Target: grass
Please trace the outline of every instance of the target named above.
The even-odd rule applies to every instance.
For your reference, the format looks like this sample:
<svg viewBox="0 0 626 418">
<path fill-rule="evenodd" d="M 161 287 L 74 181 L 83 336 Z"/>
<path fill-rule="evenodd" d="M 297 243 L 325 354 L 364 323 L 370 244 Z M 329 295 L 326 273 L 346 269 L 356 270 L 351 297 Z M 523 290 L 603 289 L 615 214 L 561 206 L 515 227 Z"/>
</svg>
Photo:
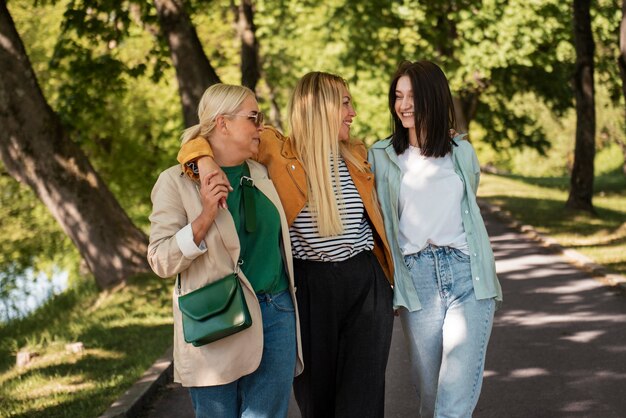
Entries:
<svg viewBox="0 0 626 418">
<path fill-rule="evenodd" d="M 146 274 L 132 279 L 120 289 L 98 293 L 94 285 L 84 285 L 73 288 L 56 297 L 30 316 L 0 326 L 0 417 L 79 417 L 98 416 L 119 396 L 131 386 L 144 372 L 172 344 L 171 283 Z M 15 354 L 23 348 L 39 353 L 27 366 L 20 368 L 15 367 Z M 86 350 L 79 354 L 66 354 L 65 343 L 82 341 Z"/>
<path fill-rule="evenodd" d="M 610 173 L 597 176 L 594 183 L 594 195 L 593 202 L 597 215 L 567 210 L 564 206 L 568 196 L 569 184 L 569 177 L 527 177 L 511 175 L 483 175 L 478 193 L 480 197 L 507 210 L 520 222 L 531 225 L 540 232 L 550 236 L 562 245 L 576 250 L 617 273 L 626 275 L 626 178 L 618 169 Z"/>
</svg>

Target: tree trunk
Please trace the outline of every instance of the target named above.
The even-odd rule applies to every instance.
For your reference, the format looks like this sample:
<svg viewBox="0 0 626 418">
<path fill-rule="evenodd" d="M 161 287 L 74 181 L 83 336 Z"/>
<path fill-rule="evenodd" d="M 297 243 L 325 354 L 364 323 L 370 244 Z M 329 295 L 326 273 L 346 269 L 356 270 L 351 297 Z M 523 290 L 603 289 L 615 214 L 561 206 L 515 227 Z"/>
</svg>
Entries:
<svg viewBox="0 0 626 418">
<path fill-rule="evenodd" d="M 0 0 L 0 124 L 0 156 L 7 170 L 12 177 L 32 188 L 76 246 L 100 287 L 104 288 L 120 282 L 132 275 L 150 270 L 146 259 L 147 243 L 146 235 L 136 228 L 96 172 L 81 149 L 69 139 L 63 129 L 57 116 L 47 103 L 38 84 L 33 70 L 4 0 Z"/>
<path fill-rule="evenodd" d="M 565 206 L 571 209 L 582 210 L 594 212 L 592 202 L 594 174 L 595 140 L 595 114 L 594 91 L 594 43 L 591 29 L 590 0 L 574 0 L 574 41 L 576 52 L 576 61 L 574 79 L 574 86 L 577 118 L 576 127 L 576 139 L 573 168 L 571 176 L 569 197 Z"/>
<path fill-rule="evenodd" d="M 469 132 L 469 124 L 468 119 L 465 115 L 464 107 L 463 106 L 462 101 L 458 96 L 454 95 L 452 99 L 453 99 L 453 103 L 455 114 L 456 124 L 455 128 L 457 132 L 465 133 L 463 132 Z"/>
<path fill-rule="evenodd" d="M 452 2 L 435 3 L 437 18 L 437 26 L 439 33 L 438 40 L 436 48 L 438 55 L 445 57 L 451 62 L 455 62 L 455 57 L 454 42 L 459 36 L 455 21 L 448 18 L 449 14 L 456 10 L 456 5 Z M 468 133 L 470 124 L 475 117 L 480 95 L 480 90 L 471 91 L 463 89 L 453 93 L 453 101 L 456 123 L 455 130 L 460 133 Z"/>
<path fill-rule="evenodd" d="M 270 109 L 269 120 L 272 125 L 282 131 L 284 131 L 280 110 L 276 96 L 276 93 L 273 85 L 266 79 L 267 84 L 269 89 L 269 99 Z"/>
<path fill-rule="evenodd" d="M 591 29 L 590 0 L 574 0 L 574 45 L 576 49 L 576 65 L 574 75 L 574 94 L 576 98 L 576 147 L 574 151 L 574 164 L 570 181 L 570 190 L 566 205 L 569 209 L 583 210 L 594 213 L 592 201 L 593 195 L 593 178 L 594 174 L 593 167 L 596 150 L 595 136 L 596 132 L 596 118 L 594 93 L 593 70 L 594 65 L 593 60 L 594 49 L 593 36 Z"/>
<path fill-rule="evenodd" d="M 471 122 L 475 117 L 478 104 L 479 93 L 469 93 L 462 96 L 458 95 L 453 95 L 453 102 L 456 120 L 456 128 L 457 132 L 462 133 L 469 132 L 469 126 Z"/>
<path fill-rule="evenodd" d="M 185 11 L 182 0 L 154 0 L 163 33 L 167 39 L 173 64 L 175 68 L 181 100 L 185 125 L 188 127 L 198 123 L 197 110 L 199 102 L 205 90 L 213 84 L 219 83 L 220 79 L 210 63 L 203 49 L 194 26 L 189 16 Z"/>
<path fill-rule="evenodd" d="M 626 0 L 622 0 L 622 16 L 619 31 L 619 45 L 620 53 L 618 59 L 618 63 L 622 84 L 622 90 L 624 99 L 626 104 Z M 626 143 L 622 141 L 617 142 L 621 147 L 624 158 L 623 167 L 623 172 L 626 177 Z M 625 119 L 625 127 L 626 125 L 626 107 L 624 115 Z"/>
<path fill-rule="evenodd" d="M 239 37 L 241 41 L 241 66 L 242 84 L 254 91 L 260 78 L 259 45 L 256 36 L 256 28 L 254 24 L 254 10 L 252 0 L 241 0 L 238 6 L 231 0 L 231 8 L 235 16 L 235 26 Z"/>
</svg>

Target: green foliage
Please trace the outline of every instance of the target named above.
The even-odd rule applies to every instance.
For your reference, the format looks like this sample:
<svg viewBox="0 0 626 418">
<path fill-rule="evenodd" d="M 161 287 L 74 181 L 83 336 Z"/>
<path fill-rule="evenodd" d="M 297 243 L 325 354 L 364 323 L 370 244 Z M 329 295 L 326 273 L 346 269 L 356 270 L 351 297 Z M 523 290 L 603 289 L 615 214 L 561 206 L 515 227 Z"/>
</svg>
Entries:
<svg viewBox="0 0 626 418">
<path fill-rule="evenodd" d="M 107 104 L 125 94 L 128 87 L 128 77 L 139 77 L 146 74 L 147 66 L 151 66 L 153 79 L 157 82 L 162 74 L 163 62 L 167 57 L 163 44 L 158 37 L 148 36 L 143 28 L 152 27 L 158 22 L 152 2 L 134 2 L 115 0 L 70 0 L 64 5 L 65 10 L 52 56 L 49 62 L 50 68 L 60 80 L 56 110 L 61 117 L 65 127 L 80 142 L 98 142 L 104 139 L 91 136 L 88 129 L 94 117 L 105 123 L 111 118 L 107 110 Z M 127 43 L 131 43 L 135 48 L 131 54 L 125 53 L 128 49 Z M 137 38 L 142 38 L 141 44 L 132 41 Z"/>
<path fill-rule="evenodd" d="M 441 64 L 450 80 L 453 93 L 462 99 L 478 99 L 478 107 L 471 133 L 475 130 L 486 133 L 480 137 L 497 149 L 509 147 L 531 147 L 543 152 L 551 145 L 548 136 L 540 122 L 541 114 L 536 108 L 520 105 L 526 95 L 532 93 L 536 102 L 549 112 L 560 116 L 573 106 L 571 80 L 575 55 L 572 43 L 571 4 L 556 0 L 425 1 L 417 2 L 406 0 L 400 2 L 341 0 L 322 2 L 303 2 L 264 0 L 258 2 L 256 19 L 267 82 L 279 90 L 279 103 L 286 104 L 290 89 L 301 74 L 313 70 L 323 70 L 341 74 L 350 82 L 360 116 L 354 126 L 356 135 L 372 139 L 386 136 L 390 130 L 385 97 L 389 78 L 400 59 L 430 59 Z M 594 27 L 597 44 L 598 82 L 607 84 L 613 94 L 619 82 L 614 61 L 616 48 L 616 15 L 619 11 L 615 1 L 603 0 L 594 9 Z"/>
<path fill-rule="evenodd" d="M 534 93 L 535 101 L 546 105 L 549 111 L 560 115 L 573 105 L 570 82 L 575 56 L 572 44 L 571 4 L 557 0 L 423 1 L 404 0 L 399 2 L 342 0 L 322 2 L 283 0 L 259 0 L 256 4 L 255 21 L 260 42 L 264 76 L 259 88 L 261 107 L 268 111 L 270 95 L 284 112 L 294 82 L 305 72 L 319 69 L 340 74 L 350 82 L 359 114 L 353 133 L 371 142 L 390 133 L 386 100 L 387 82 L 397 63 L 403 59 L 432 59 L 441 64 L 447 72 L 454 93 L 462 99 L 478 98 L 478 109 L 471 131 L 486 132 L 480 137 L 495 148 L 529 146 L 543 152 L 551 145 L 538 112 L 529 106 L 519 106 L 527 93 Z M 58 108 L 70 124 L 78 125 L 81 138 L 105 145 L 114 139 L 85 134 L 91 120 L 78 124 L 81 112 L 94 116 L 100 111 L 103 120 L 111 119 L 111 111 L 99 104 L 109 95 L 122 94 L 127 81 L 122 75 L 146 65 L 144 57 L 163 56 L 153 53 L 156 37 L 138 35 L 145 27 L 155 32 L 156 18 L 151 4 L 115 0 L 81 1 L 67 3 L 62 38 L 68 36 L 81 48 L 68 47 L 72 58 L 62 73 L 72 74 L 71 65 L 79 69 L 64 86 Z M 204 1 L 198 0 L 187 5 L 209 58 L 225 82 L 239 83 L 239 41 L 232 23 L 234 17 L 229 0 Z M 594 9 L 594 29 L 597 40 L 598 82 L 608 84 L 613 98 L 618 79 L 614 63 L 617 25 L 613 24 L 619 11 L 615 0 L 601 0 Z M 143 39 L 137 54 L 124 54 L 124 45 L 133 39 Z M 89 94 L 89 76 L 94 78 L 93 94 Z M 110 89 L 105 89 L 106 80 L 115 80 Z M 73 42 L 57 42 L 57 49 Z M 84 101 L 93 101 L 94 108 L 86 107 Z M 88 53 L 81 55 L 80 48 L 89 49 Z"/>
<path fill-rule="evenodd" d="M 61 44 L 57 45 L 51 64 L 51 69 L 65 79 L 58 89 L 58 103 L 56 110 L 60 117 L 65 128 L 73 134 L 73 139 L 78 143 L 102 141 L 102 138 L 92 138 L 89 129 L 89 122 L 94 119 L 105 121 L 110 118 L 106 108 L 106 104 L 124 94 L 126 89 L 122 76 L 126 70 L 125 66 L 118 60 L 107 54 L 99 54 L 71 39 L 62 39 Z"/>
<path fill-rule="evenodd" d="M 596 74 L 596 83 L 605 87 L 608 91 L 612 102 L 616 104 L 623 103 L 623 97 L 621 89 L 621 79 L 619 75 L 619 69 L 617 65 L 617 58 L 619 54 L 619 24 L 622 17 L 621 6 L 621 2 L 617 0 L 597 0 L 592 6 L 591 14 L 592 16 L 592 28 L 594 35 L 594 39 L 596 52 L 595 56 Z"/>
<path fill-rule="evenodd" d="M 223 83 L 241 84 L 240 59 L 240 44 L 234 24 L 235 17 L 230 0 L 199 0 L 197 4 L 192 4 L 193 13 L 192 18 L 197 33 L 204 47 L 204 51 Z"/>
<path fill-rule="evenodd" d="M 81 285 L 73 287 L 45 305 L 29 317 L 0 326 L 0 417 L 75 417 L 98 416 L 137 379 L 172 343 L 170 283 L 154 276 L 143 276 L 132 279 L 126 287 L 110 292 L 98 293 L 93 280 L 82 279 Z M 39 353 L 25 368 L 14 367 L 15 355 L 19 349 Z M 81 341 L 86 349 L 82 354 L 65 353 L 65 343 Z"/>
<path fill-rule="evenodd" d="M 159 170 L 170 161 L 178 133 L 182 128 L 180 118 L 180 103 L 176 93 L 176 84 L 172 82 L 173 69 L 165 65 L 168 55 L 163 41 L 158 34 L 156 13 L 153 2 L 110 0 L 73 0 L 55 5 L 55 9 L 65 9 L 48 69 L 57 81 L 47 97 L 74 141 L 78 142 L 125 208 L 129 210 L 133 220 L 145 227 L 146 205 L 137 205 L 144 197 Z M 36 23 L 27 19 L 24 25 Z"/>
<path fill-rule="evenodd" d="M 485 130 L 476 129 L 472 130 L 472 139 L 482 165 L 493 166 L 504 171 L 524 176 L 540 177 L 544 176 L 555 177 L 569 176 L 574 158 L 574 143 L 576 124 L 576 116 L 573 109 L 566 111 L 559 117 L 555 114 L 533 94 L 520 95 L 516 105 L 524 112 L 535 111 L 536 119 L 544 134 L 544 138 L 550 143 L 550 148 L 543 154 L 531 147 L 519 148 L 508 146 L 503 141 L 502 146 L 493 149 L 483 137 L 489 134 Z M 611 99 L 605 86 L 600 84 L 596 90 L 596 123 L 597 129 L 595 171 L 596 176 L 620 170 L 624 162 L 621 152 L 616 144 L 616 140 L 626 140 L 623 118 L 623 105 L 616 106 Z"/>
</svg>

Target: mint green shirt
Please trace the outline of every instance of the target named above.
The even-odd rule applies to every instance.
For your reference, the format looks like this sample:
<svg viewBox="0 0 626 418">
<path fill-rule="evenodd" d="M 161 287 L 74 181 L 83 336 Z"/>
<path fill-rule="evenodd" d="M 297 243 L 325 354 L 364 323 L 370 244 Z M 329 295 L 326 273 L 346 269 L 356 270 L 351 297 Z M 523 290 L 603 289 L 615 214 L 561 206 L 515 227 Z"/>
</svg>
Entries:
<svg viewBox="0 0 626 418">
<path fill-rule="evenodd" d="M 456 145 L 452 145 L 452 156 L 455 171 L 462 181 L 464 190 L 461 202 L 461 216 L 469 248 L 472 277 L 476 299 L 495 298 L 497 302 L 502 302 L 502 290 L 496 275 L 495 262 L 489 239 L 476 199 L 476 194 L 479 182 L 480 168 L 476 155 L 470 143 L 458 135 L 453 141 Z M 374 143 L 367 154 L 374 174 L 378 199 L 381 206 L 386 231 L 394 263 L 394 308 L 403 307 L 411 311 L 421 310 L 421 305 L 417 292 L 412 280 L 397 239 L 399 229 L 398 200 L 402 177 L 397 155 L 389 138 Z"/>
<path fill-rule="evenodd" d="M 228 195 L 227 200 L 228 209 L 232 216 L 236 227 L 242 250 L 241 257 L 243 261 L 241 269 L 250 282 L 256 293 L 275 293 L 288 289 L 288 282 L 280 250 L 281 231 L 280 217 L 278 211 L 271 201 L 260 191 L 254 187 L 254 195 L 256 215 L 256 231 L 250 234 L 245 230 L 243 196 L 240 180 L 243 174 L 244 164 L 232 167 L 221 167 L 225 173 L 233 189 Z"/>
</svg>

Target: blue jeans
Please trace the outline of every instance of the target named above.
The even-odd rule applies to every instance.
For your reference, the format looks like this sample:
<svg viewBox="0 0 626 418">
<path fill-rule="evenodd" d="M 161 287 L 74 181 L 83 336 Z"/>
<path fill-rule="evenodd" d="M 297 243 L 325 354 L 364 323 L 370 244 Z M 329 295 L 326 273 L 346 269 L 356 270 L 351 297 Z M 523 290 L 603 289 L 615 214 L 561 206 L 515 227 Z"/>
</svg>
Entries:
<svg viewBox="0 0 626 418">
<path fill-rule="evenodd" d="M 495 307 L 495 299 L 476 300 L 473 287 L 469 256 L 454 248 L 428 245 L 424 250 L 404 257 L 417 290 L 423 309 L 412 312 L 402 309 L 400 314 L 405 335 L 408 343 L 413 376 L 420 402 L 420 413 L 422 418 L 439 417 L 471 417 L 481 390 L 487 346 L 491 331 Z"/>
<path fill-rule="evenodd" d="M 233 418 L 237 417 L 256 418 L 265 418 L 286 417 L 296 363 L 296 334 L 295 311 L 289 290 L 273 294 L 257 294 L 262 312 L 264 346 L 260 366 L 254 372 L 228 384 L 204 387 L 190 387 L 189 390 L 195 412 L 196 418 Z"/>
</svg>

